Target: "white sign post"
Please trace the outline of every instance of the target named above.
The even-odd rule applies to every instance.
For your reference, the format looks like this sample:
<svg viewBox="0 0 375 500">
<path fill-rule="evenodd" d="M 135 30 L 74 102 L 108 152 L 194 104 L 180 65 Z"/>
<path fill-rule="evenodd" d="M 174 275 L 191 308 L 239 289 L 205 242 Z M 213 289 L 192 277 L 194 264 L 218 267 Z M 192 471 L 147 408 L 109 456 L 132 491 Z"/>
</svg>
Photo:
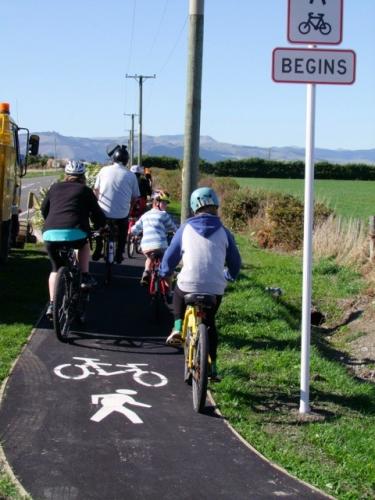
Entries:
<svg viewBox="0 0 375 500">
<path fill-rule="evenodd" d="M 272 77 L 275 82 L 302 83 L 307 83 L 306 130 L 305 173 L 304 218 L 303 271 L 301 347 L 300 413 L 308 413 L 310 409 L 309 401 L 311 314 L 313 218 L 314 212 L 314 163 L 315 119 L 315 104 L 316 84 L 352 84 L 355 80 L 356 57 L 354 52 L 349 50 L 332 50 L 316 49 L 315 44 L 340 44 L 342 39 L 343 9 L 343 0 L 288 0 L 288 40 L 292 43 L 302 43 L 309 44 L 309 48 L 274 48 L 272 59 Z"/>
<path fill-rule="evenodd" d="M 315 120 L 315 106 L 316 84 L 307 84 L 306 124 L 305 172 L 304 209 L 304 231 L 303 254 L 303 275 L 302 298 L 301 350 L 301 369 L 300 392 L 300 413 L 310 413 L 309 398 L 310 349 L 311 335 L 311 306 L 312 284 L 312 264 L 313 254 L 312 250 L 313 236 L 314 192 L 314 166 Z"/>
</svg>

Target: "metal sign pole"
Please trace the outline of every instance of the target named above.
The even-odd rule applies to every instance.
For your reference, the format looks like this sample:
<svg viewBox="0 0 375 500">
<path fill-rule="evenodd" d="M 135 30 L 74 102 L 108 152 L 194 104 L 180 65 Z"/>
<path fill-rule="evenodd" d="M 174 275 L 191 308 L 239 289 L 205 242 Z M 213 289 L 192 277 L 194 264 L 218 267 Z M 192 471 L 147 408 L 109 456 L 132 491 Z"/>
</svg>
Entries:
<svg viewBox="0 0 375 500">
<path fill-rule="evenodd" d="M 305 176 L 304 215 L 304 235 L 303 258 L 303 279 L 302 302 L 302 319 L 301 342 L 301 374 L 300 413 L 306 413 L 310 412 L 309 399 L 310 340 L 311 334 L 311 311 L 312 267 L 312 251 L 313 229 L 314 203 L 314 150 L 315 128 L 315 102 L 316 84 L 307 84 L 306 126 Z"/>
</svg>

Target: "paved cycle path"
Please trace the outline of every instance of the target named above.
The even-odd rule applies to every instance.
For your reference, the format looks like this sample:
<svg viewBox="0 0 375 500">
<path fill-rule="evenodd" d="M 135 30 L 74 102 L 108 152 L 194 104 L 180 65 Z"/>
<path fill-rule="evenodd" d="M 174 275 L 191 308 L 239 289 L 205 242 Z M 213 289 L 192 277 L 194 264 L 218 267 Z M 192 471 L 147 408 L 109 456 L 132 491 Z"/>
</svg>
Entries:
<svg viewBox="0 0 375 500">
<path fill-rule="evenodd" d="M 191 389 L 183 383 L 183 360 L 181 351 L 165 345 L 164 340 L 173 320 L 167 314 L 161 325 L 150 322 L 147 293 L 138 284 L 143 261 L 140 257 L 116 268 L 116 278 L 110 287 L 100 287 L 92 296 L 89 308 L 89 319 L 84 328 L 76 332 L 71 343 L 63 344 L 57 340 L 48 321 L 42 319 L 9 378 L 0 409 L 0 437 L 7 460 L 24 488 L 34 500 L 197 499 L 213 499 L 326 498 L 323 494 L 292 478 L 270 464 L 238 439 L 212 407 L 208 406 L 204 415 L 193 412 Z M 93 264 L 96 273 L 102 272 L 103 265 Z"/>
</svg>

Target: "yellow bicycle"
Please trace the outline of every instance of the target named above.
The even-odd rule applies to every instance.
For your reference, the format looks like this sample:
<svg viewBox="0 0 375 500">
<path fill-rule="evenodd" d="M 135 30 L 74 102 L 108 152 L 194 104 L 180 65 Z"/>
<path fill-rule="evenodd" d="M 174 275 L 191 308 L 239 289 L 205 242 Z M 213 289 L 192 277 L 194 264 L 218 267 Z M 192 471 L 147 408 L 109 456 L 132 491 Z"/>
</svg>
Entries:
<svg viewBox="0 0 375 500">
<path fill-rule="evenodd" d="M 185 295 L 186 312 L 185 310 L 182 332 L 182 340 L 184 344 L 184 376 L 185 382 L 192 385 L 193 401 L 194 410 L 198 412 L 202 412 L 205 406 L 208 380 L 211 362 L 209 354 L 209 343 L 207 326 L 204 321 L 206 314 L 206 310 L 215 306 L 216 302 L 216 295 L 192 293 Z"/>
</svg>

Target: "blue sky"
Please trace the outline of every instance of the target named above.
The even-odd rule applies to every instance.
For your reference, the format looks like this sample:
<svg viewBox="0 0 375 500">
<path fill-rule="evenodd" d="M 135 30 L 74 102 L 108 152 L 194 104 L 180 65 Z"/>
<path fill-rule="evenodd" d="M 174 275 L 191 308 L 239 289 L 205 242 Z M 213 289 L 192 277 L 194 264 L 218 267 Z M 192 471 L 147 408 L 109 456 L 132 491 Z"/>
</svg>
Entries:
<svg viewBox="0 0 375 500">
<path fill-rule="evenodd" d="M 31 0 L 1 0 L 2 24 L 0 35 L 2 51 L 1 91 L 0 100 L 10 102 L 13 116 L 23 125 L 34 131 L 56 131 L 64 135 L 87 137 L 106 137 L 127 135 L 131 121 L 122 114 L 138 112 L 138 84 L 134 79 L 125 79 L 126 74 L 156 75 L 156 79 L 147 80 L 144 84 L 143 133 L 153 135 L 182 134 L 184 130 L 189 0 Z M 266 147 L 295 145 L 305 147 L 305 129 L 306 85 L 273 83 L 271 76 L 271 58 L 274 47 L 296 47 L 287 42 L 287 0 L 205 0 L 201 133 L 222 142 Z M 375 0 L 344 0 L 344 26 L 342 44 L 331 48 L 353 49 L 357 55 L 357 79 L 353 86 L 317 85 L 316 112 L 316 147 L 359 149 L 375 148 Z"/>
</svg>

